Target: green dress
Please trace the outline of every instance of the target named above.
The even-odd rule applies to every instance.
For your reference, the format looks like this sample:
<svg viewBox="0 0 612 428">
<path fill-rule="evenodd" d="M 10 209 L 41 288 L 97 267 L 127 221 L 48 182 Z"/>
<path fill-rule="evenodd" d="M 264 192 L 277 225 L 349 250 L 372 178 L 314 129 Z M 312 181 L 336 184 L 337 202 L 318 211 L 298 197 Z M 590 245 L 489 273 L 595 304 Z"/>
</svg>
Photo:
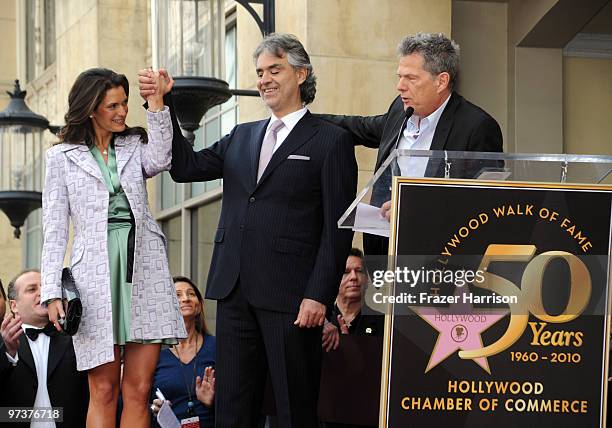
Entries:
<svg viewBox="0 0 612 428">
<path fill-rule="evenodd" d="M 109 193 L 108 224 L 107 238 L 110 278 L 110 287 L 112 307 L 113 339 L 115 345 L 125 345 L 128 341 L 131 316 L 131 299 L 132 285 L 128 280 L 128 247 L 129 235 L 133 225 L 131 210 L 127 197 L 121 186 L 120 180 L 117 168 L 115 148 L 112 142 L 108 149 L 108 165 L 99 150 L 94 146 L 89 149 L 98 164 Z M 148 340 L 129 341 L 140 343 L 154 343 L 175 344 L 179 342 L 175 339 L 156 339 Z"/>
</svg>

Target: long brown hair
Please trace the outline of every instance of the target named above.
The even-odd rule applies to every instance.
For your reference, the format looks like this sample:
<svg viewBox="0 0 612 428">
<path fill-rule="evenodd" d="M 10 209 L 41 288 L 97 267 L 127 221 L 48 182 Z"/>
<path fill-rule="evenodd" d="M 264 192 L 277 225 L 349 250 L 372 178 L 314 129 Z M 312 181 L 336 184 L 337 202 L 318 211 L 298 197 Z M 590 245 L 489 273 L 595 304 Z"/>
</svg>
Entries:
<svg viewBox="0 0 612 428">
<path fill-rule="evenodd" d="M 195 327 L 197 332 L 205 335 L 209 334 L 205 319 L 204 310 L 204 300 L 200 291 L 194 282 L 190 278 L 183 276 L 174 276 L 173 279 L 174 285 L 178 282 L 184 282 L 190 285 L 190 286 L 196 295 L 200 306 L 200 313 L 196 316 L 195 323 Z"/>
<path fill-rule="evenodd" d="M 83 72 L 78 76 L 69 93 L 68 100 L 68 111 L 64 118 L 66 124 L 60 131 L 58 135 L 60 142 L 93 145 L 95 140 L 95 133 L 90 117 L 103 100 L 108 90 L 113 88 L 120 87 L 124 89 L 126 96 L 129 96 L 129 84 L 126 76 L 104 68 L 92 68 Z M 126 126 L 125 130 L 115 135 L 139 135 L 143 142 L 147 143 L 147 134 L 143 127 L 130 128 Z"/>
</svg>

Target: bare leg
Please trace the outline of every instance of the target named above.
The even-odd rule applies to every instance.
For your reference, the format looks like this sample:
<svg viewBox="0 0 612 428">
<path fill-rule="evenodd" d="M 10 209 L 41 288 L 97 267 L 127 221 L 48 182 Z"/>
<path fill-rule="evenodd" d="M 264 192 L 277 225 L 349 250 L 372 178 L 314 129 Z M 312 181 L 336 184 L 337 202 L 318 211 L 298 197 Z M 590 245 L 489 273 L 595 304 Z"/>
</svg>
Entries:
<svg viewBox="0 0 612 428">
<path fill-rule="evenodd" d="M 121 427 L 128 428 L 149 428 L 150 422 L 149 397 L 155 371 L 159 357 L 161 344 L 145 344 L 127 343 L 125 348 L 124 361 L 124 368 L 122 386 L 122 397 L 124 405 L 121 420 Z"/>
<path fill-rule="evenodd" d="M 87 428 L 111 428 L 115 427 L 116 415 L 120 381 L 120 370 L 121 366 L 119 346 L 114 345 L 114 361 L 94 368 L 88 371 L 88 381 L 90 393 L 90 398 L 87 416 Z"/>
</svg>

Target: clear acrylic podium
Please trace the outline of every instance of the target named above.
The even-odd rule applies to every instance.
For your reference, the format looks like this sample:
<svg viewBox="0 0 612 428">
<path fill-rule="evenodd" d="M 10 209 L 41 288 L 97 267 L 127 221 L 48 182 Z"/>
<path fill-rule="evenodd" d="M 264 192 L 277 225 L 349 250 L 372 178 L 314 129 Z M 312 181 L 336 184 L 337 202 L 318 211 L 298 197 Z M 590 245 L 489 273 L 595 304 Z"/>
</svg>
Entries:
<svg viewBox="0 0 612 428">
<path fill-rule="evenodd" d="M 392 200 L 392 188 L 395 177 L 455 179 L 479 182 L 506 182 L 510 186 L 514 183 L 557 183 L 595 185 L 607 185 L 607 191 L 612 183 L 612 156 L 596 155 L 499 153 L 404 150 L 395 149 L 388 157 L 363 189 L 359 190 L 356 198 L 338 221 L 338 227 L 370 234 L 389 237 L 391 230 L 391 222 L 381 216 L 380 207 L 385 203 Z M 390 426 L 387 417 L 388 403 L 387 392 L 391 393 L 390 382 L 398 373 L 391 376 L 391 352 L 395 321 L 391 321 L 397 315 L 406 323 L 417 318 L 411 310 L 399 313 L 393 304 L 387 303 L 377 306 L 371 304 L 373 293 L 380 290 L 386 295 L 396 295 L 395 284 L 391 282 L 378 289 L 368 286 L 364 298 L 364 310 L 385 315 L 385 333 L 379 345 L 383 350 L 381 363 L 379 354 L 374 354 L 362 344 L 352 350 L 350 358 L 370 361 L 372 368 L 367 375 L 360 373 L 360 378 L 378 375 L 374 371 L 381 366 L 379 422 L 378 426 L 385 427 Z M 365 255 L 368 265 L 390 270 L 397 266 L 396 251 L 392 249 L 391 256 Z M 407 332 L 417 331 L 407 327 L 402 330 L 398 327 L 398 337 Z M 438 334 L 431 327 L 423 337 Z M 431 347 L 425 347 L 420 350 L 424 353 L 433 353 Z M 372 390 L 376 389 L 379 378 L 372 380 Z M 425 257 L 438 258 L 439 254 L 432 256 L 405 256 L 414 258 Z M 393 352 L 399 352 L 400 347 L 394 344 Z M 424 321 L 420 321 L 424 329 L 429 328 Z M 426 251 L 418 254 L 432 254 Z M 410 353 L 412 361 L 415 354 Z M 364 405 L 362 411 L 369 406 Z M 371 391 L 373 396 L 377 391 Z"/>
<path fill-rule="evenodd" d="M 598 155 L 502 153 L 410 150 L 395 149 L 389 156 L 369 181 L 364 189 L 359 191 L 356 198 L 338 221 L 338 227 L 388 237 L 390 226 L 388 220 L 381 218 L 379 209 L 383 203 L 391 200 L 391 190 L 393 178 L 398 176 L 411 177 L 450 178 L 476 180 L 543 183 L 612 184 L 612 156 Z"/>
</svg>

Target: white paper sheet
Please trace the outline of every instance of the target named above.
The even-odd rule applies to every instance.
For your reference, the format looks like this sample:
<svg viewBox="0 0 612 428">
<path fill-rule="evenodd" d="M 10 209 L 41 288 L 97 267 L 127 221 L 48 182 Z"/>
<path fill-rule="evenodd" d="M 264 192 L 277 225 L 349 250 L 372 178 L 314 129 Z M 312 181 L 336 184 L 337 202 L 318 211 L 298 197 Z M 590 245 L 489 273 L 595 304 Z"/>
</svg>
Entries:
<svg viewBox="0 0 612 428">
<path fill-rule="evenodd" d="M 161 428 L 180 428 L 180 423 L 173 412 L 171 408 L 167 403 L 167 401 L 164 401 L 158 413 L 157 417 L 157 421 Z"/>
<path fill-rule="evenodd" d="M 361 202 L 357 204 L 354 225 L 354 231 L 372 234 L 380 236 L 389 237 L 390 231 L 390 225 L 389 221 L 381 216 L 380 212 L 380 208 Z"/>
</svg>

